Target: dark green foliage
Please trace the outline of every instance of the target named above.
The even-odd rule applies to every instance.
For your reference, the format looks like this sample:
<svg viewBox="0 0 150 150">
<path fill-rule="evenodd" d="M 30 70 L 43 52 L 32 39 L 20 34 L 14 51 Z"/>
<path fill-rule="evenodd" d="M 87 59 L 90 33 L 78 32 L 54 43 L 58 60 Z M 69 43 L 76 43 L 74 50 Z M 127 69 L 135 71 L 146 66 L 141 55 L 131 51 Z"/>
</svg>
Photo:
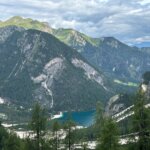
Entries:
<svg viewBox="0 0 150 150">
<path fill-rule="evenodd" d="M 96 108 L 95 124 L 95 129 L 96 137 L 100 137 L 101 133 L 101 130 L 103 126 L 104 120 L 104 111 L 101 103 L 99 102 L 98 101 Z"/>
<path fill-rule="evenodd" d="M 35 140 L 36 148 L 37 150 L 41 150 L 40 146 L 42 145 L 43 138 L 45 134 L 46 128 L 46 123 L 47 119 L 46 117 L 45 110 L 41 108 L 39 104 L 37 103 L 34 107 L 32 112 L 32 116 L 30 126 L 31 129 L 35 135 Z"/>
<path fill-rule="evenodd" d="M 96 114 L 96 118 L 95 129 L 97 134 L 96 135 L 98 142 L 96 149 L 97 150 L 118 150 L 118 143 L 119 139 L 118 136 L 119 132 L 118 127 L 116 123 L 112 118 L 107 116 L 104 113 L 104 109 L 103 111 L 102 106 L 99 102 L 97 105 Z"/>
<path fill-rule="evenodd" d="M 99 139 L 99 143 L 96 149 L 99 150 L 118 150 L 118 129 L 116 123 L 110 118 L 105 118 L 103 124 L 101 131 L 100 137 Z"/>
<path fill-rule="evenodd" d="M 53 141 L 53 148 L 54 150 L 58 150 L 59 146 L 59 142 L 60 142 L 58 131 L 60 130 L 60 125 L 56 120 L 53 124 L 53 125 L 52 129 L 54 138 Z"/>
<path fill-rule="evenodd" d="M 67 149 L 72 150 L 75 143 L 75 139 L 74 134 L 75 136 L 75 124 L 69 117 L 68 121 L 64 124 L 64 129 L 66 132 L 65 144 Z"/>
<path fill-rule="evenodd" d="M 0 125 L 0 150 L 24 150 L 23 147 L 24 149 L 24 144 L 22 140 L 18 137 L 17 137 L 15 133 L 11 132 L 7 132 L 5 128 L 4 130 L 4 127 Z"/>
<path fill-rule="evenodd" d="M 5 143 L 4 150 L 20 150 L 21 146 L 21 141 L 20 140 L 15 134 L 11 133 L 10 133 L 7 139 L 6 141 L 5 139 Z"/>
<path fill-rule="evenodd" d="M 149 84 L 150 80 L 150 71 L 146 72 L 143 74 L 143 79 L 145 84 Z"/>
<path fill-rule="evenodd" d="M 6 130 L 0 125 L 0 150 L 2 150 L 4 148 L 5 142 L 9 135 L 8 134 Z"/>
<path fill-rule="evenodd" d="M 141 89 L 137 94 L 136 96 L 134 109 L 133 124 L 133 131 L 138 137 L 138 139 L 134 146 L 136 150 L 149 150 L 150 148 L 150 110 L 146 108 L 145 109 L 146 99 L 147 99 L 144 92 Z"/>
</svg>

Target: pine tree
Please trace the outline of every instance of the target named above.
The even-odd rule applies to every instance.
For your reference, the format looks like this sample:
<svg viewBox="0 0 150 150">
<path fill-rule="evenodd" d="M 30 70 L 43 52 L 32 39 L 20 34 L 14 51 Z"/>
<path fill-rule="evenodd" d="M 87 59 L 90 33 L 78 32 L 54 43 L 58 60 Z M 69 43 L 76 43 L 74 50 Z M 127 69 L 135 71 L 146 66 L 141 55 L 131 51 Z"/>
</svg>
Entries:
<svg viewBox="0 0 150 150">
<path fill-rule="evenodd" d="M 5 150 L 20 150 L 21 146 L 21 140 L 13 133 L 9 133 L 9 135 L 7 139 L 5 140 L 4 149 Z"/>
<path fill-rule="evenodd" d="M 59 137 L 58 132 L 60 128 L 60 123 L 59 125 L 58 121 L 55 121 L 53 124 L 53 130 L 52 128 L 53 132 L 54 140 L 53 144 L 53 148 L 54 150 L 58 150 L 59 146 Z"/>
<path fill-rule="evenodd" d="M 98 101 L 96 108 L 95 122 L 95 127 L 96 137 L 98 138 L 99 137 L 101 132 L 101 128 L 103 124 L 104 120 L 103 122 L 104 112 L 104 111 L 102 107 L 102 104 L 99 102 Z"/>
<path fill-rule="evenodd" d="M 115 121 L 111 118 L 107 117 L 108 118 L 104 118 L 103 121 L 104 121 L 103 124 L 101 131 L 101 133 L 97 147 L 97 150 L 118 150 L 118 128 Z"/>
<path fill-rule="evenodd" d="M 64 128 L 66 132 L 66 136 L 65 140 L 66 148 L 68 148 L 68 150 L 72 150 L 73 148 L 73 146 L 75 142 L 74 134 L 75 130 L 75 124 L 72 120 L 68 120 L 65 124 Z"/>
<path fill-rule="evenodd" d="M 46 123 L 47 119 L 46 118 L 46 114 L 44 109 L 40 107 L 41 106 L 37 103 L 34 107 L 32 112 L 32 116 L 30 126 L 31 130 L 33 131 L 35 135 L 36 145 L 36 150 L 40 150 L 41 149 L 40 146 L 41 148 L 43 138 L 45 134 L 46 128 Z"/>
<path fill-rule="evenodd" d="M 138 139 L 135 144 L 136 145 L 135 148 L 137 150 L 150 150 L 150 112 L 148 108 L 145 108 L 145 105 L 146 97 L 143 91 L 141 90 L 137 93 L 134 107 L 133 125 L 134 129 L 133 132 L 137 133 Z"/>
<path fill-rule="evenodd" d="M 9 135 L 7 131 L 6 131 L 2 125 L 0 125 L 0 150 L 3 150 L 5 145 L 5 141 L 8 139 Z"/>
</svg>

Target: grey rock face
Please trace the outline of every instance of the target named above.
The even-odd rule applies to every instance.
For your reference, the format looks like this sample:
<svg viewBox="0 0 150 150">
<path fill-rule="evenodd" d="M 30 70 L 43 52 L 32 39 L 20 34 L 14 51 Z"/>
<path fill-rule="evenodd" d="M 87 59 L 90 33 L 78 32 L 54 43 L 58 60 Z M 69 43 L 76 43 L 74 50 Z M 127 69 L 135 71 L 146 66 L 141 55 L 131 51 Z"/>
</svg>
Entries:
<svg viewBox="0 0 150 150">
<path fill-rule="evenodd" d="M 0 43 L 2 43 L 6 41 L 8 37 L 12 35 L 15 31 L 23 31 L 24 29 L 20 27 L 12 26 L 8 27 L 0 28 Z"/>
<path fill-rule="evenodd" d="M 116 95 L 110 98 L 106 106 L 105 113 L 106 111 L 106 115 L 110 116 L 114 116 L 114 115 L 119 113 L 132 105 L 134 103 L 130 100 L 132 100 L 132 97 L 129 95 L 123 94 L 119 94 L 121 95 Z"/>
<path fill-rule="evenodd" d="M 108 84 L 107 79 L 103 74 L 96 70 L 77 52 L 61 42 L 51 35 L 47 33 L 42 32 L 35 30 L 24 30 L 19 28 L 14 27 L 10 27 L 1 29 L 0 33 L 5 33 L 0 35 L 1 42 L 0 45 L 0 97 L 7 98 L 17 105 L 29 107 L 36 101 L 40 102 L 41 104 L 49 109 L 62 110 L 69 110 L 92 109 L 95 105 L 96 101 L 100 99 L 106 100 L 113 92 L 110 85 Z"/>
</svg>

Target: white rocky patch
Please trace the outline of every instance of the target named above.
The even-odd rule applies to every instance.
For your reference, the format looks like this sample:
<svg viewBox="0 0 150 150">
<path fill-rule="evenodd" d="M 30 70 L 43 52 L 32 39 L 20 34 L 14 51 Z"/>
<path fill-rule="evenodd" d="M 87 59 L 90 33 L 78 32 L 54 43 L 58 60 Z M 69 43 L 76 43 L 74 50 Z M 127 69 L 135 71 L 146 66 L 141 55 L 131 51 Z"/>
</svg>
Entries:
<svg viewBox="0 0 150 150">
<path fill-rule="evenodd" d="M 116 68 L 114 66 L 112 70 L 114 73 L 116 70 Z"/>
<path fill-rule="evenodd" d="M 104 85 L 103 79 L 97 71 L 89 65 L 81 60 L 80 60 L 76 58 L 75 58 L 73 59 L 72 60 L 72 64 L 76 67 L 81 68 L 85 71 L 85 75 L 89 78 L 87 79 L 93 80 L 97 82 L 99 84 L 106 90 L 108 90 Z"/>
<path fill-rule="evenodd" d="M 63 112 L 60 112 L 60 113 L 52 116 L 51 119 L 51 120 L 61 118 L 63 117 Z"/>
<path fill-rule="evenodd" d="M 16 69 L 19 63 L 19 61 L 18 61 L 12 70 L 7 79 L 8 79 L 12 76 Z"/>
<path fill-rule="evenodd" d="M 6 120 L 8 118 L 6 114 L 2 113 L 0 113 L 0 117 L 1 119 L 5 119 Z"/>
<path fill-rule="evenodd" d="M 6 128 L 14 127 L 20 125 L 28 125 L 28 123 L 13 124 L 3 123 L 2 123 L 2 127 L 3 126 Z"/>
<path fill-rule="evenodd" d="M 17 135 L 18 136 L 22 139 L 28 138 L 28 137 L 32 138 L 35 137 L 35 133 L 34 135 L 32 131 L 14 131 Z"/>
<path fill-rule="evenodd" d="M 34 83 L 40 83 L 45 80 L 47 76 L 44 74 L 40 74 L 40 75 L 34 78 L 35 77 L 31 77 L 31 79 L 32 79 Z"/>
<path fill-rule="evenodd" d="M 17 76 L 18 73 L 23 70 L 24 66 L 26 62 L 26 60 L 24 60 L 19 67 L 14 76 Z"/>
<path fill-rule="evenodd" d="M 5 100 L 4 99 L 0 97 L 0 104 L 4 104 L 5 102 Z"/>
<path fill-rule="evenodd" d="M 119 122 L 127 118 L 128 117 L 132 116 L 134 113 L 132 110 L 131 112 L 125 115 L 120 118 L 117 119 L 116 122 Z"/>
<path fill-rule="evenodd" d="M 48 89 L 47 82 L 47 80 L 43 81 L 45 82 L 41 82 L 43 83 L 41 84 L 46 90 L 51 97 L 52 98 L 51 101 L 52 99 L 51 103 L 50 108 L 52 108 L 54 104 L 54 102 L 52 90 L 51 91 L 49 87 Z"/>
<path fill-rule="evenodd" d="M 56 57 L 58 58 L 55 58 L 51 60 L 45 65 L 44 69 L 47 71 L 54 65 L 55 65 L 59 66 L 56 68 L 56 70 L 60 68 L 59 67 L 61 67 L 64 60 L 62 58 Z"/>
<path fill-rule="evenodd" d="M 111 97 L 109 101 L 109 104 L 107 105 L 111 105 L 119 99 L 119 95 L 114 95 L 116 96 Z"/>
<path fill-rule="evenodd" d="M 17 124 L 12 124 L 2 123 L 2 127 L 3 125 L 6 129 L 7 128 L 13 127 L 19 125 Z"/>
<path fill-rule="evenodd" d="M 148 104 L 147 105 L 146 103 L 145 108 L 149 108 L 150 107 L 150 103 Z"/>
<path fill-rule="evenodd" d="M 134 107 L 134 105 L 131 106 L 125 109 L 126 109 L 119 113 L 113 116 L 113 118 L 117 118 L 116 122 L 119 122 L 127 118 L 128 117 L 132 116 L 134 114 L 134 111 L 131 111 L 129 113 L 125 114 L 125 112 L 126 112 L 132 109 Z M 150 107 L 150 103 L 145 105 L 145 108 L 149 108 Z M 124 116 L 123 114 L 125 114 Z M 121 117 L 119 117 L 120 115 Z M 122 115 L 123 115 L 123 116 Z M 118 118 L 117 117 L 118 117 Z"/>
<path fill-rule="evenodd" d="M 143 91 L 146 92 L 147 90 L 147 85 L 143 84 L 141 86 Z"/>
<path fill-rule="evenodd" d="M 108 42 L 106 43 L 112 47 L 112 48 L 116 48 L 117 49 L 119 45 L 117 41 L 113 40 L 114 41 Z"/>
<path fill-rule="evenodd" d="M 119 117 L 120 116 L 124 114 L 132 108 L 135 106 L 133 105 L 129 107 L 118 113 L 113 116 L 113 118 Z"/>
<path fill-rule="evenodd" d="M 58 77 L 61 73 L 62 71 L 65 67 L 64 62 L 63 64 L 64 60 L 65 59 L 57 57 L 53 59 L 48 62 L 44 67 L 42 74 L 38 75 L 40 76 L 35 77 L 31 77 L 32 81 L 35 83 L 39 83 L 41 84 L 41 88 L 42 86 L 46 91 L 49 96 L 51 96 L 52 100 L 51 103 L 50 108 L 52 108 L 54 103 L 52 89 L 51 91 L 51 87 L 53 83 L 53 79 Z"/>
</svg>

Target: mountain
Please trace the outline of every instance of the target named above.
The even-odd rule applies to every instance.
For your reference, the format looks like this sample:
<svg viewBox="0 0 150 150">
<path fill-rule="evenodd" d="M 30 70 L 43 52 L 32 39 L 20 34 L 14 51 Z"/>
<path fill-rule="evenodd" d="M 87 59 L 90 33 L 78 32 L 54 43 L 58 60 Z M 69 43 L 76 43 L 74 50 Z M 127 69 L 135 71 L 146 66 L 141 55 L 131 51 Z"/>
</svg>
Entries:
<svg viewBox="0 0 150 150">
<path fill-rule="evenodd" d="M 131 120 L 130 120 L 132 115 L 134 114 L 134 106 L 136 95 L 121 94 L 117 95 L 116 95 L 112 97 L 111 97 L 107 103 L 105 111 L 106 115 L 114 116 L 113 117 L 118 123 L 122 123 L 120 124 L 123 128 L 125 127 L 126 128 L 128 123 L 128 126 L 130 126 Z M 145 106 L 146 108 L 150 108 L 150 71 L 143 73 L 142 80 L 143 80 L 141 84 L 140 85 L 138 90 L 142 91 L 145 95 L 145 101 L 144 99 Z M 121 125 L 122 124 L 124 124 L 124 126 Z"/>
<path fill-rule="evenodd" d="M 102 71 L 107 75 L 113 80 L 119 80 L 125 82 L 139 82 L 143 73 L 149 70 L 149 67 L 150 55 L 147 55 L 146 53 L 135 47 L 131 47 L 123 43 L 112 37 L 95 38 L 91 38 L 84 35 L 76 31 L 69 29 L 58 29 L 58 30 L 54 32 L 54 35 L 62 41 L 66 42 L 65 43 L 73 48 L 77 49 L 77 51 L 81 53 L 81 55 L 85 58 L 97 68 Z"/>
<path fill-rule="evenodd" d="M 47 33 L 32 29 L 26 30 L 24 28 L 13 26 L 8 27 L 0 28 L 0 97 L 7 100 L 16 105 L 26 107 L 31 107 L 35 101 L 39 101 L 43 105 L 49 109 L 53 109 L 58 111 L 67 110 L 80 110 L 91 109 L 95 108 L 95 105 L 98 100 L 104 101 L 112 95 L 113 93 L 111 82 L 100 72 L 92 66 L 75 50 L 69 47 L 57 39 L 53 36 Z"/>
<path fill-rule="evenodd" d="M 28 29 L 36 29 L 53 34 L 54 36 L 63 42 L 68 45 L 80 52 L 83 57 L 100 71 L 104 72 L 111 80 L 118 81 L 120 81 L 116 83 L 126 83 L 122 85 L 129 85 L 127 84 L 131 82 L 131 86 L 133 81 L 136 83 L 140 81 L 141 77 L 141 76 L 144 72 L 149 70 L 149 65 L 150 57 L 149 53 L 148 55 L 139 48 L 135 47 L 131 47 L 127 45 L 112 37 L 94 38 L 90 37 L 75 30 L 71 29 L 54 29 L 50 27 L 47 23 L 45 23 L 30 19 L 26 19 L 19 17 L 15 16 L 17 17 L 10 18 L 10 19 L 3 22 L 0 22 L 0 27 L 2 27 L 10 25 L 14 25 Z"/>
<path fill-rule="evenodd" d="M 150 47 L 143 47 L 139 49 L 141 50 L 141 51 L 146 53 L 149 54 L 150 54 Z"/>
<path fill-rule="evenodd" d="M 52 33 L 54 29 L 53 29 L 49 26 L 47 22 L 40 22 L 36 20 L 34 20 L 29 18 L 25 19 L 19 16 L 15 16 L 3 22 L 2 20 L 0 23 L 0 27 L 4 27 L 13 25 L 15 26 L 22 27 L 26 29 L 34 29 L 39 30 L 45 32 Z"/>
<path fill-rule="evenodd" d="M 139 47 L 140 48 L 146 47 L 150 47 L 150 42 L 143 42 L 135 44 L 135 46 Z"/>
</svg>

